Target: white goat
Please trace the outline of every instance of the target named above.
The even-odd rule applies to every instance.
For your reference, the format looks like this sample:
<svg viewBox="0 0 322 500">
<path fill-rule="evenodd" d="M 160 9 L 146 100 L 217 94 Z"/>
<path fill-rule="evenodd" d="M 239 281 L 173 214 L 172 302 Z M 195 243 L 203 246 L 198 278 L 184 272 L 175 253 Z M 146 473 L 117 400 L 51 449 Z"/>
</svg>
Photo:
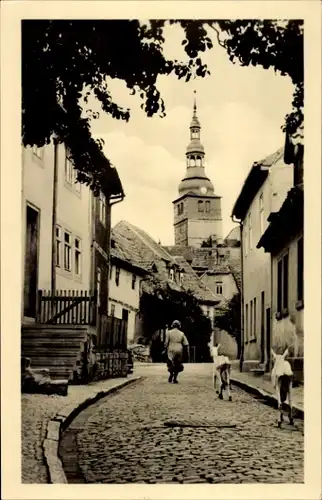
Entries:
<svg viewBox="0 0 322 500">
<path fill-rule="evenodd" d="M 293 374 L 290 363 L 287 361 L 285 359 L 288 354 L 288 349 L 281 355 L 275 353 L 273 349 L 271 349 L 272 355 L 274 361 L 274 365 L 271 373 L 271 377 L 273 385 L 275 389 L 278 402 L 278 408 L 280 412 L 280 416 L 278 422 L 278 427 L 280 427 L 284 419 L 283 416 L 283 404 L 288 397 L 289 407 L 289 422 L 292 426 L 294 423 L 292 415 L 292 384 Z"/>
<path fill-rule="evenodd" d="M 208 344 L 211 356 L 213 360 L 213 366 L 214 386 L 218 394 L 219 392 L 219 399 L 223 399 L 223 390 L 227 388 L 227 392 L 229 401 L 232 401 L 230 390 L 230 377 L 231 363 L 228 357 L 218 354 L 220 344 L 213 346 L 211 341 Z M 219 391 L 217 388 L 217 380 L 220 385 Z"/>
</svg>

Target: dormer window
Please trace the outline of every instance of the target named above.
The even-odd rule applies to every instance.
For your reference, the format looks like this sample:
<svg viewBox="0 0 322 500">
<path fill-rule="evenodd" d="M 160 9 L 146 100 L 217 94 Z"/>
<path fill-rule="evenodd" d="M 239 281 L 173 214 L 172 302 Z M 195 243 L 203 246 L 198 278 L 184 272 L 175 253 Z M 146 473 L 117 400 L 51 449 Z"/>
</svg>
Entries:
<svg viewBox="0 0 322 500">
<path fill-rule="evenodd" d="M 171 281 L 174 281 L 175 276 L 174 271 L 173 269 L 170 269 L 169 277 Z"/>
<path fill-rule="evenodd" d="M 182 271 L 180 271 L 179 274 L 179 278 L 180 286 L 183 282 L 184 272 Z"/>
</svg>

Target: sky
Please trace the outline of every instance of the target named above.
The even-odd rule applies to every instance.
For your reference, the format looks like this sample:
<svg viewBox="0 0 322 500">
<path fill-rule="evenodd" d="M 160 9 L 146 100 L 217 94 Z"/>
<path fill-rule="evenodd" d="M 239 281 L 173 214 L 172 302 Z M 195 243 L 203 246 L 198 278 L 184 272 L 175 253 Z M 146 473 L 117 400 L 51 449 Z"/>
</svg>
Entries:
<svg viewBox="0 0 322 500">
<path fill-rule="evenodd" d="M 178 195 L 178 185 L 185 173 L 185 153 L 189 140 L 189 127 L 192 115 L 194 93 L 196 89 L 197 112 L 201 125 L 201 138 L 206 154 L 205 161 L 206 173 L 214 184 L 215 194 L 222 197 L 223 234 L 224 238 L 234 226 L 230 217 L 233 206 L 239 194 L 244 181 L 253 163 L 273 153 L 284 144 L 284 136 L 281 128 L 286 114 L 291 111 L 292 85 L 289 77 L 276 75 L 273 70 L 265 70 L 259 67 L 243 67 L 230 61 L 225 50 L 217 44 L 214 30 L 208 29 L 215 47 L 202 55 L 202 61 L 206 63 L 212 75 L 187 82 L 178 80 L 175 76 L 163 76 L 158 78 L 157 85 L 165 102 L 166 118 L 155 117 L 148 118 L 140 107 L 141 101 L 139 97 L 130 95 L 124 83 L 118 80 L 109 80 L 110 89 L 114 101 L 121 106 L 130 108 L 131 116 L 129 122 L 119 121 L 101 111 L 99 120 L 93 120 L 91 127 L 94 136 L 105 140 L 104 153 L 117 169 L 125 192 L 124 201 L 112 207 L 112 226 L 122 219 L 142 228 L 163 245 L 174 245 L 173 212 L 172 202 Z M 187 60 L 181 42 L 183 38 L 181 28 L 176 25 L 166 28 L 164 53 L 166 57 Z M 99 103 L 90 100 L 88 105 L 91 109 L 100 110 Z"/>
</svg>

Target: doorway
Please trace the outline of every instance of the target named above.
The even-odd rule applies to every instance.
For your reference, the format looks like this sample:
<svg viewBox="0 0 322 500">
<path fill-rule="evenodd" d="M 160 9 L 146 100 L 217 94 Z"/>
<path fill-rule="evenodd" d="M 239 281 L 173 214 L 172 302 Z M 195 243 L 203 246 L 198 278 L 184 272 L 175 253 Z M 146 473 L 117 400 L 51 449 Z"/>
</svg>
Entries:
<svg viewBox="0 0 322 500">
<path fill-rule="evenodd" d="M 36 307 L 38 283 L 38 264 L 39 242 L 39 211 L 27 204 L 26 209 L 26 242 L 25 251 L 24 274 L 24 317 L 36 318 Z"/>
<path fill-rule="evenodd" d="M 271 308 L 267 308 L 266 311 L 266 354 L 267 360 L 266 371 L 270 371 L 271 350 Z"/>
</svg>

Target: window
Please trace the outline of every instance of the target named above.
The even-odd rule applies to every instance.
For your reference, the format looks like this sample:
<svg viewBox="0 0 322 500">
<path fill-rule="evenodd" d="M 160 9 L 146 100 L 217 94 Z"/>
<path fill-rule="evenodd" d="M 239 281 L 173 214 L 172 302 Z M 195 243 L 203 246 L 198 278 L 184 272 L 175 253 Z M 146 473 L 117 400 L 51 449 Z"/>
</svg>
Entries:
<svg viewBox="0 0 322 500">
<path fill-rule="evenodd" d="M 105 195 L 101 192 L 99 198 L 99 216 L 100 220 L 104 226 L 106 223 L 106 199 Z"/>
<path fill-rule="evenodd" d="M 251 339 L 253 336 L 253 301 L 250 301 L 250 316 L 249 333 L 249 337 L 247 338 Z"/>
<path fill-rule="evenodd" d="M 135 290 L 136 281 L 137 277 L 135 274 L 132 274 L 132 289 Z"/>
<path fill-rule="evenodd" d="M 101 270 L 98 266 L 97 268 L 97 305 L 99 308 L 101 301 Z"/>
<path fill-rule="evenodd" d="M 201 167 L 202 165 L 202 160 L 200 156 L 198 155 L 196 158 L 196 165 L 197 167 Z"/>
<path fill-rule="evenodd" d="M 59 267 L 61 266 L 61 228 L 60 226 L 56 226 L 56 266 Z"/>
<path fill-rule="evenodd" d="M 65 231 L 64 234 L 64 269 L 69 272 L 71 272 L 71 237 L 70 233 L 69 233 Z"/>
<path fill-rule="evenodd" d="M 65 154 L 65 181 L 72 186 L 74 177 L 73 166 L 69 159 L 68 158 L 68 152 L 66 149 Z"/>
<path fill-rule="evenodd" d="M 263 198 L 263 194 L 262 192 L 259 199 L 259 203 L 260 219 L 260 235 L 262 235 L 264 231 L 264 209 Z"/>
<path fill-rule="evenodd" d="M 36 146 L 33 146 L 32 149 L 33 154 L 39 159 L 42 159 L 43 157 L 43 149 Z"/>
<path fill-rule="evenodd" d="M 73 182 L 75 187 L 75 191 L 78 193 L 82 192 L 81 191 L 81 185 L 77 180 L 77 173 L 76 169 L 73 168 Z"/>
<path fill-rule="evenodd" d="M 192 129 L 192 131 L 191 138 L 194 139 L 199 139 L 199 129 Z"/>
<path fill-rule="evenodd" d="M 113 267 L 111 263 L 110 265 L 110 279 L 112 279 L 113 275 Z"/>
<path fill-rule="evenodd" d="M 203 201 L 198 201 L 198 212 L 204 212 L 204 206 Z"/>
<path fill-rule="evenodd" d="M 288 310 L 288 254 L 286 254 L 278 261 L 277 270 L 277 312 L 280 317 L 282 313 L 287 314 Z"/>
<path fill-rule="evenodd" d="M 252 225 L 251 214 L 249 214 L 248 221 L 248 229 L 249 243 L 248 247 L 250 252 L 252 249 Z"/>
<path fill-rule="evenodd" d="M 208 212 L 209 214 L 210 210 L 210 201 L 206 201 L 205 204 L 206 212 Z"/>
<path fill-rule="evenodd" d="M 115 280 L 116 285 L 119 286 L 120 272 L 120 268 L 117 267 L 116 269 Z"/>
<path fill-rule="evenodd" d="M 223 283 L 221 282 L 216 282 L 216 294 L 221 295 L 223 294 Z"/>
<path fill-rule="evenodd" d="M 297 247 L 297 300 L 299 301 L 303 301 L 304 291 L 304 254 L 303 241 L 303 237 L 302 237 L 298 240 Z"/>
<path fill-rule="evenodd" d="M 114 317 L 115 315 L 115 304 L 111 304 L 111 308 L 110 313 L 111 317 Z"/>
<path fill-rule="evenodd" d="M 81 241 L 79 238 L 75 238 L 74 241 L 74 249 L 75 269 L 75 274 L 78 276 L 82 275 L 81 274 Z"/>
<path fill-rule="evenodd" d="M 122 319 L 126 321 L 128 321 L 129 313 L 129 311 L 128 310 L 123 308 L 122 311 Z"/>
<path fill-rule="evenodd" d="M 181 204 L 178 204 L 177 209 L 177 215 L 179 215 L 183 213 L 183 203 L 179 203 Z"/>
<path fill-rule="evenodd" d="M 282 312 L 282 261 L 281 259 L 278 263 L 277 271 L 278 275 L 277 280 L 277 312 L 280 313 Z"/>
<path fill-rule="evenodd" d="M 257 306 L 256 301 L 257 303 L 256 298 L 254 298 L 253 303 L 254 312 L 253 325 L 253 338 L 256 338 L 257 328 L 256 319 L 257 321 L 256 314 L 256 308 Z"/>
<path fill-rule="evenodd" d="M 179 281 L 181 285 L 183 282 L 184 273 L 182 270 L 179 274 Z"/>
<path fill-rule="evenodd" d="M 172 269 L 170 269 L 169 276 L 171 281 L 174 281 L 174 270 Z"/>
<path fill-rule="evenodd" d="M 245 343 L 249 342 L 248 341 L 248 330 L 249 326 L 248 309 L 248 304 L 246 304 L 245 309 L 245 332 L 244 339 Z"/>
<path fill-rule="evenodd" d="M 283 308 L 285 311 L 288 307 L 288 254 L 286 254 L 283 258 Z"/>
</svg>

